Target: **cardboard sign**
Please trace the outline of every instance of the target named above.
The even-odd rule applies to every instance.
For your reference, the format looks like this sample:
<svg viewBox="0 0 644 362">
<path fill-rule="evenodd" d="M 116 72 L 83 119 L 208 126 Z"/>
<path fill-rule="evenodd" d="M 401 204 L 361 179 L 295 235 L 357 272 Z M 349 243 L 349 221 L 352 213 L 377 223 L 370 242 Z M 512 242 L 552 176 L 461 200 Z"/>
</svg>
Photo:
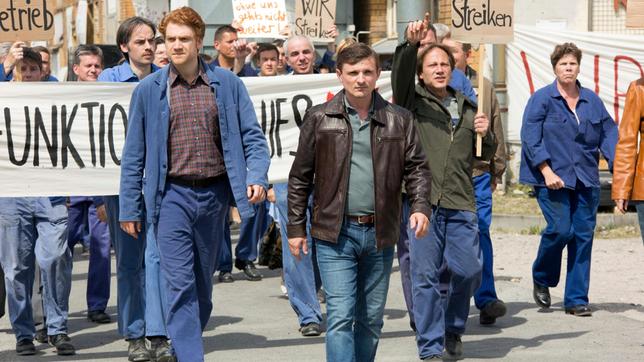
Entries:
<svg viewBox="0 0 644 362">
<path fill-rule="evenodd" d="M 0 41 L 12 41 L 51 40 L 54 34 L 54 14 L 56 7 L 56 2 L 53 0 L 0 0 Z"/>
<path fill-rule="evenodd" d="M 637 28 L 641 29 L 644 28 L 644 0 L 629 0 L 628 2 L 626 16 L 626 28 Z"/>
<path fill-rule="evenodd" d="M 306 35 L 314 41 L 328 41 L 333 39 L 328 36 L 327 32 L 329 28 L 335 24 L 336 14 L 336 0 L 296 0 L 295 12 L 294 33 L 297 35 Z"/>
<path fill-rule="evenodd" d="M 243 29 L 238 34 L 240 37 L 247 38 L 251 37 L 256 38 L 269 38 L 284 37 L 280 34 L 288 24 L 287 14 L 284 0 L 232 0 L 234 18 L 240 25 Z"/>
<path fill-rule="evenodd" d="M 505 44 L 513 41 L 514 9 L 514 0 L 451 0 L 452 4 L 452 38 L 461 42 L 472 43 Z"/>
</svg>

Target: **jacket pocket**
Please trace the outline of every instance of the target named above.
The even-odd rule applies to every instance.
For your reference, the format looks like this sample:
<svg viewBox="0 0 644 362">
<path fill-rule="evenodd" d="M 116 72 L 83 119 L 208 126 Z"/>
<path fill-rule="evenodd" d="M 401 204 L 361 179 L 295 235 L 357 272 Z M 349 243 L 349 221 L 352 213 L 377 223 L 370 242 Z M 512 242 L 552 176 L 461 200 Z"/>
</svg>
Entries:
<svg viewBox="0 0 644 362">
<path fill-rule="evenodd" d="M 597 146 L 599 143 L 602 130 L 601 118 L 594 118 L 588 120 L 585 128 L 584 135 L 584 139 L 586 143 L 590 146 Z"/>
<path fill-rule="evenodd" d="M 237 105 L 233 103 L 225 106 L 225 122 L 227 129 L 226 131 L 231 134 L 239 134 L 240 132 L 239 118 L 237 112 Z"/>
</svg>

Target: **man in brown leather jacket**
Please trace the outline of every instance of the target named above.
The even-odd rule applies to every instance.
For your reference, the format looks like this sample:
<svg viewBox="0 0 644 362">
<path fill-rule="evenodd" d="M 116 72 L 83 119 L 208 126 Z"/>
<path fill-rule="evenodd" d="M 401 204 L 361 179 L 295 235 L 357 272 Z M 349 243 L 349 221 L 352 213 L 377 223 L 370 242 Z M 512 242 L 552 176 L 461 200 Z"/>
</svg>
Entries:
<svg viewBox="0 0 644 362">
<path fill-rule="evenodd" d="M 428 199 L 431 175 L 417 135 L 412 113 L 385 101 L 374 89 L 380 73 L 377 54 L 365 44 L 353 44 L 338 53 L 336 74 L 345 88 L 330 101 L 308 110 L 301 127 L 298 150 L 289 177 L 288 194 L 289 218 L 288 233 L 290 250 L 297 259 L 301 252 L 307 254 L 306 229 L 307 206 L 309 195 L 313 193 L 313 207 L 310 233 L 315 243 L 322 284 L 326 292 L 327 312 L 326 352 L 328 361 L 373 361 L 383 323 L 383 316 L 393 258 L 394 248 L 399 236 L 398 232 L 401 215 L 401 192 L 403 181 L 411 203 L 410 225 L 419 237 L 426 233 L 430 208 Z"/>
<path fill-rule="evenodd" d="M 628 89 L 623 116 L 619 124 L 618 141 L 616 148 L 613 169 L 612 197 L 617 207 L 622 213 L 626 212 L 629 200 L 634 200 L 637 209 L 642 237 L 644 242 L 644 142 L 640 141 L 638 150 L 638 139 L 644 139 L 644 77 L 632 82 Z"/>
</svg>

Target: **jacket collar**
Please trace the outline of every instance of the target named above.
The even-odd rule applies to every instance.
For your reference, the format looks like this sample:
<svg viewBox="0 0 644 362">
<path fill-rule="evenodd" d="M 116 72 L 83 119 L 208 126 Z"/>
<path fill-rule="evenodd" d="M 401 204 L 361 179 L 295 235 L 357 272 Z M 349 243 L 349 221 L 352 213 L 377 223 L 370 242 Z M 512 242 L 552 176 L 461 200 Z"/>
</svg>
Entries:
<svg viewBox="0 0 644 362">
<path fill-rule="evenodd" d="M 216 73 L 216 68 L 221 68 L 211 63 L 208 64 L 203 61 L 203 59 L 199 58 L 200 66 L 206 73 L 207 77 L 209 81 L 209 85 L 213 88 L 221 83 L 220 78 Z M 169 78 L 170 69 L 170 65 L 163 67 L 160 71 L 160 76 L 155 79 L 156 84 L 163 88 L 167 87 Z"/>
<path fill-rule="evenodd" d="M 341 116 L 348 120 L 348 117 L 344 103 L 345 91 L 343 89 L 334 96 L 330 101 L 325 104 L 324 111 L 327 116 Z M 372 102 L 373 106 L 373 116 L 371 119 L 381 124 L 386 124 L 386 109 L 388 104 L 378 92 L 374 91 L 373 96 L 374 98 Z"/>
<path fill-rule="evenodd" d="M 132 71 L 129 61 L 126 60 L 121 64 L 116 67 L 118 80 L 120 82 L 125 82 L 140 81 L 136 75 Z M 151 74 L 161 69 L 157 66 L 155 64 L 151 64 Z"/>
<path fill-rule="evenodd" d="M 576 84 L 579 90 L 579 99 L 580 101 L 589 102 L 590 100 L 589 96 L 588 91 L 586 88 L 582 87 L 580 82 L 576 79 Z M 553 83 L 549 86 L 549 95 L 553 98 L 559 98 L 563 99 L 563 97 L 559 91 L 558 87 L 557 86 L 557 80 L 555 79 Z"/>
</svg>

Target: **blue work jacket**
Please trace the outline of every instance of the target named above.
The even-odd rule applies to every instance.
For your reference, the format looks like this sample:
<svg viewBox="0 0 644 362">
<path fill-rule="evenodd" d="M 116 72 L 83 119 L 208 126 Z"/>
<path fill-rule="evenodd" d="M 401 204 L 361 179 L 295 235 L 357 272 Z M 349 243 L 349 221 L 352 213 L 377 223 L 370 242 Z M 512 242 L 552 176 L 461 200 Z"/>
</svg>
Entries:
<svg viewBox="0 0 644 362">
<path fill-rule="evenodd" d="M 148 222 L 155 223 L 158 219 L 168 171 L 168 146 L 170 114 L 168 91 L 170 87 L 168 80 L 170 66 L 167 66 L 143 79 L 133 92 L 130 105 L 127 134 L 121 161 L 120 206 L 120 221 L 142 221 L 141 202 L 145 202 Z M 204 65 L 218 107 L 219 123 L 224 161 L 233 196 L 242 219 L 252 217 L 255 213 L 248 201 L 246 188 L 250 185 L 260 185 L 267 189 L 268 185 L 267 174 L 270 162 L 270 158 L 266 141 L 256 117 L 255 110 L 245 87 L 241 80 L 231 72 L 220 67 Z M 142 200 L 141 190 L 144 195 Z"/>
<path fill-rule="evenodd" d="M 578 123 L 573 112 L 557 88 L 556 81 L 551 84 L 535 92 L 529 100 L 525 108 L 521 132 L 522 150 L 520 173 L 520 183 L 538 186 L 545 186 L 544 178 L 538 167 L 542 162 L 547 162 L 555 173 L 564 181 L 566 188 L 575 189 L 578 180 L 587 187 L 600 187 L 598 165 L 600 151 L 608 162 L 611 172 L 617 140 L 617 127 L 598 96 L 590 90 L 583 87 L 577 82 L 580 94 L 575 110 L 579 119 Z"/>
</svg>

